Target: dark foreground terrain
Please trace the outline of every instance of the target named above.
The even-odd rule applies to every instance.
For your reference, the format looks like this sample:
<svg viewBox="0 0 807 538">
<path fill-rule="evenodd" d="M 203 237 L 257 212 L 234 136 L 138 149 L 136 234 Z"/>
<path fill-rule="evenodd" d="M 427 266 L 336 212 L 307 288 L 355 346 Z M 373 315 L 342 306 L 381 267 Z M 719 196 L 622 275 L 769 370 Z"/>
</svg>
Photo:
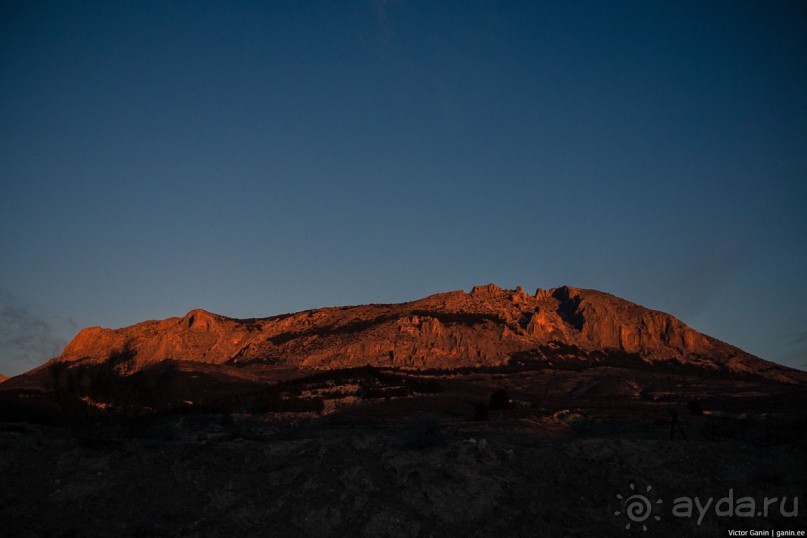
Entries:
<svg viewBox="0 0 807 538">
<path fill-rule="evenodd" d="M 363 369 L 329 373 L 285 382 L 285 389 L 238 409 L 230 401 L 160 414 L 63 416 L 57 420 L 15 420 L 7 415 L 0 426 L 0 519 L 4 536 L 357 536 L 380 537 L 475 536 L 728 536 L 728 530 L 807 530 L 807 426 L 804 387 L 754 379 L 720 378 L 599 367 L 582 370 L 539 370 L 419 375 Z M 685 496 L 713 502 L 702 516 L 696 507 L 691 516 L 672 514 L 677 499 Z M 655 506 L 651 515 L 631 511 L 623 499 L 641 493 Z M 714 502 L 731 495 L 721 506 L 741 514 L 716 516 Z M 738 499 L 754 498 L 753 518 Z M 670 439 L 674 413 L 681 424 Z M 764 498 L 778 499 L 762 514 Z"/>
</svg>

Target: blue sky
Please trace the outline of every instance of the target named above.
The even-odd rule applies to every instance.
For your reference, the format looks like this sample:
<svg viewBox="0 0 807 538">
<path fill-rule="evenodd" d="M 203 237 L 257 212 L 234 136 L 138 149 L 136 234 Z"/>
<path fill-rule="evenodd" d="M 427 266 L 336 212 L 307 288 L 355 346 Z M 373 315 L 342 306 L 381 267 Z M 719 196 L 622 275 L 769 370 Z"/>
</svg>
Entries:
<svg viewBox="0 0 807 538">
<path fill-rule="evenodd" d="M 492 281 L 506 287 L 547 288 L 564 284 L 600 289 L 675 315 L 695 328 L 768 359 L 807 368 L 807 10 L 803 2 L 364 2 L 4 2 L 0 16 L 0 373 L 17 374 L 53 356 L 79 328 L 92 325 L 115 327 L 177 315 L 197 307 L 236 317 L 262 316 L 331 305 L 403 301 Z"/>
</svg>

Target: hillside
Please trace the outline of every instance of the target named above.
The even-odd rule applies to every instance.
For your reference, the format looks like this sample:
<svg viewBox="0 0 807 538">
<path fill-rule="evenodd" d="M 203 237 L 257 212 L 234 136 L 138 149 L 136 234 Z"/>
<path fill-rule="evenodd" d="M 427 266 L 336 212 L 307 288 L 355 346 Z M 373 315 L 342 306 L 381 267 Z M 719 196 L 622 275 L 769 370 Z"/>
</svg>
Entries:
<svg viewBox="0 0 807 538">
<path fill-rule="evenodd" d="M 369 366 L 410 370 L 498 367 L 525 361 L 555 361 L 567 359 L 598 361 L 618 358 L 652 366 L 656 364 L 672 364 L 715 371 L 758 375 L 782 382 L 804 382 L 807 374 L 762 360 L 735 347 L 698 332 L 672 316 L 599 291 L 565 286 L 528 294 L 521 289 L 505 290 L 493 284 L 474 287 L 470 293 L 456 290 L 405 303 L 323 308 L 267 318 L 235 319 L 195 309 L 183 317 L 145 322 L 116 330 L 93 327 L 80 331 L 54 362 L 113 363 L 119 371 L 132 373 L 165 360 L 199 362 L 247 369 L 265 365 L 309 369 L 336 369 Z"/>
</svg>

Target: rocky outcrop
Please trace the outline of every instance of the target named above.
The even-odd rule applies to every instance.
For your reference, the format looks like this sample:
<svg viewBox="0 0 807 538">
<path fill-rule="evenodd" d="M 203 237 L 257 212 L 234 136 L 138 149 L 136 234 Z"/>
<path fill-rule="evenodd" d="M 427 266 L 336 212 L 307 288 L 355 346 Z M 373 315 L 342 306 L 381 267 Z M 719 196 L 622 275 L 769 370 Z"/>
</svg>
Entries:
<svg viewBox="0 0 807 538">
<path fill-rule="evenodd" d="M 194 361 L 212 363 L 221 363 L 237 354 L 254 327 L 243 320 L 235 320 L 214 314 L 197 308 L 181 318 L 171 318 L 159 321 L 148 321 L 116 330 L 92 327 L 80 331 L 64 350 L 59 360 L 89 360 L 93 361 L 112 360 L 119 357 L 131 356 L 129 368 L 135 370 L 152 363 L 167 360 Z"/>
<path fill-rule="evenodd" d="M 704 368 L 753 373 L 784 381 L 804 380 L 803 373 L 770 363 L 695 331 L 676 318 L 602 292 L 565 286 L 528 294 L 520 287 L 510 291 L 493 284 L 474 287 L 470 293 L 459 291 L 438 294 L 408 303 L 318 309 L 280 316 L 246 320 L 229 318 L 197 309 L 180 318 L 146 322 L 116 330 L 94 327 L 82 330 L 55 361 L 114 362 L 126 371 L 135 371 L 147 365 L 169 359 L 238 366 L 271 365 L 327 369 L 369 365 L 413 369 L 499 366 L 507 364 L 515 355 L 527 353 L 540 359 L 543 350 L 556 348 L 577 349 L 579 355 L 618 353 L 632 354 L 649 363 L 672 360 Z"/>
</svg>

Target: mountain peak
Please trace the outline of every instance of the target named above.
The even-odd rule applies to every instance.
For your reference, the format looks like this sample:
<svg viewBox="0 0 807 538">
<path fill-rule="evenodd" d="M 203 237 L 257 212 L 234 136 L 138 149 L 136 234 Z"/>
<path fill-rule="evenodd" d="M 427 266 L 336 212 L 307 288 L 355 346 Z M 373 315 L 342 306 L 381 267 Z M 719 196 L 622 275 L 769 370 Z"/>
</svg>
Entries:
<svg viewBox="0 0 807 538">
<path fill-rule="evenodd" d="M 536 291 L 534 296 L 526 294 L 521 286 L 508 291 L 492 283 L 473 287 L 469 295 L 462 291 L 441 293 L 411 302 L 321 309 L 259 319 L 237 320 L 196 308 L 180 318 L 146 322 L 116 330 L 93 327 L 80 331 L 57 361 L 84 360 L 103 362 L 123 348 L 132 353 L 130 371 L 163 360 L 173 360 L 238 365 L 279 365 L 301 368 L 332 369 L 368 365 L 407 369 L 489 367 L 505 366 L 520 356 L 541 357 L 556 356 L 558 348 L 571 350 L 566 355 L 587 359 L 626 353 L 650 364 L 671 362 L 716 371 L 755 373 L 783 381 L 799 382 L 806 377 L 797 371 L 775 365 L 698 332 L 669 314 L 649 309 L 607 293 L 568 286 Z"/>
<path fill-rule="evenodd" d="M 208 330 L 220 321 L 223 317 L 203 309 L 196 308 L 190 311 L 180 320 L 180 323 L 187 328 L 193 328 L 197 330 Z"/>
<path fill-rule="evenodd" d="M 486 285 L 473 286 L 471 293 L 472 296 L 495 296 L 503 293 L 503 289 L 494 283 L 490 283 Z"/>
</svg>

